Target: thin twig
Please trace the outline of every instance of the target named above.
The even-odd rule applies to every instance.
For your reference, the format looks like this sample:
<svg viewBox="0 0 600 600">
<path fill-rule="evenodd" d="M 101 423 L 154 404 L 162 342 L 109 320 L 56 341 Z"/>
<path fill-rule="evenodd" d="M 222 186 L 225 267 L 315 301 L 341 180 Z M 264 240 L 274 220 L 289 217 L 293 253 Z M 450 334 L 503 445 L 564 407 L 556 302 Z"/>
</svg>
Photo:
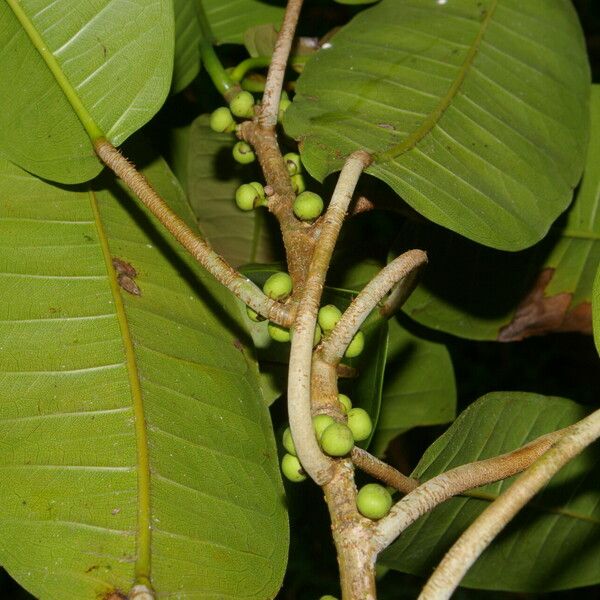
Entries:
<svg viewBox="0 0 600 600">
<path fill-rule="evenodd" d="M 378 522 L 375 533 L 377 547 L 380 552 L 389 545 L 410 525 L 419 518 L 449 498 L 483 485 L 507 478 L 526 469 L 570 429 L 566 428 L 542 436 L 515 451 L 492 458 L 462 465 L 426 481 L 395 504 L 389 514 Z"/>
<path fill-rule="evenodd" d="M 559 470 L 588 446 L 600 437 L 600 409 L 569 428 L 567 432 L 545 453 L 528 468 L 513 484 L 510 488 L 495 501 L 473 522 L 452 547 L 436 569 L 419 596 L 419 600 L 444 600 L 450 597 L 468 570 L 485 549 L 532 497 L 545 486 Z"/>
<path fill-rule="evenodd" d="M 356 446 L 352 449 L 351 458 L 355 466 L 359 467 L 363 471 L 369 474 L 375 478 L 405 494 L 407 494 L 417 488 L 420 483 L 416 480 L 406 476 L 393 467 L 375 457 L 365 450 Z"/>
<path fill-rule="evenodd" d="M 104 163 L 116 173 L 136 196 L 193 257 L 202 266 L 244 303 L 261 315 L 285 327 L 289 327 L 291 315 L 285 306 L 269 298 L 253 283 L 234 269 L 220 256 L 179 217 L 173 212 L 140 172 L 113 146 L 106 139 L 102 138 L 94 142 L 95 151 Z"/>
<path fill-rule="evenodd" d="M 297 24 L 302 6 L 304 0 L 288 0 L 283 22 L 279 33 L 269 69 L 262 103 L 258 117 L 259 126 L 264 129 L 273 129 L 277 123 L 280 99 L 287 63 L 292 45 Z"/>
<path fill-rule="evenodd" d="M 331 460 L 323 454 L 315 438 L 311 414 L 311 368 L 313 341 L 318 309 L 326 275 L 336 241 L 358 180 L 363 170 L 370 163 L 370 155 L 361 150 L 352 154 L 347 160 L 341 172 L 329 206 L 323 218 L 321 234 L 314 251 L 295 321 L 290 356 L 288 382 L 288 411 L 291 431 L 300 461 L 304 469 L 314 481 L 323 486 L 331 477 Z"/>
<path fill-rule="evenodd" d="M 364 321 L 385 295 L 398 283 L 408 277 L 413 284 L 414 276 L 410 277 L 427 262 L 427 255 L 422 250 L 411 250 L 398 257 L 381 270 L 363 289 L 353 301 L 344 313 L 331 333 L 324 341 L 318 355 L 326 362 L 330 364 L 337 364 L 341 359 L 348 345 Z"/>
</svg>

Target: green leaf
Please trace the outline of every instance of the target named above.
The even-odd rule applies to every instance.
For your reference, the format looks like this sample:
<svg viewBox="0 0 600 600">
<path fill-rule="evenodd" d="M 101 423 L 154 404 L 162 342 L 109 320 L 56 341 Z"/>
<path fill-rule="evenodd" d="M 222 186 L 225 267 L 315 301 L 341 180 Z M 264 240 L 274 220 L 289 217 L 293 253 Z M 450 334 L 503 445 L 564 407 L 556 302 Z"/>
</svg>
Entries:
<svg viewBox="0 0 600 600">
<path fill-rule="evenodd" d="M 597 484 L 597 469 L 600 456 L 597 443 L 568 464 L 553 479 L 513 521 L 482 555 L 469 571 L 461 584 L 467 587 L 525 592 L 541 592 L 595 584 L 599 582 L 600 547 L 597 542 L 600 531 L 600 496 Z M 458 465 L 491 457 L 516 449 L 534 438 L 576 422 L 587 413 L 583 407 L 565 399 L 518 392 L 501 392 L 484 396 L 464 411 L 456 421 L 426 452 L 412 475 L 423 481 Z M 514 477 L 504 481 L 481 487 L 466 496 L 452 498 L 415 522 L 381 557 L 381 563 L 394 569 L 415 574 L 428 575 L 450 546 L 471 522 L 514 481 Z"/>
<path fill-rule="evenodd" d="M 401 242 L 400 252 L 414 245 L 427 248 L 430 261 L 421 283 L 403 308 L 408 315 L 424 325 L 463 337 L 486 340 L 516 341 L 532 335 L 558 331 L 592 332 L 591 302 L 594 277 L 600 260 L 600 85 L 592 87 L 591 112 L 591 134 L 584 176 L 574 201 L 563 222 L 554 226 L 545 240 L 529 250 L 510 254 L 487 249 L 434 226 L 406 224 L 398 238 Z"/>
<path fill-rule="evenodd" d="M 445 345 L 415 335 L 402 326 L 398 319 L 390 319 L 389 324 L 389 342 L 386 363 L 381 408 L 377 429 L 370 449 L 377 455 L 383 455 L 390 441 L 402 433 L 414 427 L 444 424 L 454 419 L 456 408 L 456 392 L 453 368 L 448 351 Z"/>
<path fill-rule="evenodd" d="M 286 132 L 300 141 L 303 160 L 311 174 L 319 179 L 341 168 L 345 157 L 359 148 L 372 153 L 375 161 L 366 171 L 386 182 L 409 204 L 427 218 L 480 243 L 511 251 L 528 247 L 543 237 L 556 217 L 566 208 L 581 174 L 587 141 L 589 84 L 590 78 L 584 41 L 573 5 L 567 0 L 460 0 L 444 3 L 409 0 L 386 0 L 360 13 L 330 41 L 330 46 L 311 57 L 298 81 L 294 101 L 283 118 Z"/>
<path fill-rule="evenodd" d="M 235 205 L 235 191 L 242 184 L 254 180 L 263 181 L 257 165 L 242 166 L 233 159 L 231 149 L 236 140 L 232 134 L 222 134 L 213 132 L 208 125 L 208 115 L 202 115 L 193 122 L 190 128 L 187 145 L 186 189 L 189 200 L 203 234 L 217 252 L 235 266 L 254 262 L 273 263 L 284 256 L 278 225 L 273 216 L 263 207 L 245 213 Z"/>
<path fill-rule="evenodd" d="M 148 121 L 161 107 L 169 89 L 173 62 L 173 16 L 171 2 L 167 0 L 96 0 L 78 4 L 76 11 L 69 0 L 60 0 L 50 3 L 37 0 L 12 0 L 0 4 L 0 45 L 4 50 L 0 56 L 0 105 L 0 154 L 38 176 L 63 183 L 83 182 L 97 175 L 102 167 L 95 155 L 88 135 L 104 133 L 111 143 L 118 145 Z M 44 44 L 49 50 L 45 61 L 33 43 Z"/>
<path fill-rule="evenodd" d="M 278 32 L 273 24 L 261 24 L 248 29 L 244 34 L 244 44 L 251 57 L 266 56 L 271 56 L 275 48 Z"/>
<path fill-rule="evenodd" d="M 270 24 L 278 26 L 283 19 L 284 7 L 281 3 L 269 3 L 257 0 L 201 0 L 217 44 L 231 43 L 244 44 L 244 34 L 246 30 L 257 25 Z M 173 91 L 178 92 L 190 84 L 199 71 L 200 61 L 199 42 L 201 35 L 195 4 L 198 0 L 174 0 L 176 29 L 175 66 L 173 85 Z"/>
<path fill-rule="evenodd" d="M 0 283 L 10 301 L 0 305 L 0 439 L 0 563 L 33 594 L 44 599 L 96 598 L 118 588 L 126 595 L 137 577 L 148 573 L 158 596 L 263 598 L 275 596 L 284 574 L 287 552 L 287 521 L 270 418 L 261 397 L 256 369 L 229 293 L 203 272 L 132 198 L 121 185 L 108 177 L 90 187 L 51 186 L 3 160 L 0 164 Z M 194 218 L 173 175 L 161 160 L 151 161 L 133 151 L 133 159 L 146 164 L 145 175 L 181 217 L 193 224 Z"/>
</svg>

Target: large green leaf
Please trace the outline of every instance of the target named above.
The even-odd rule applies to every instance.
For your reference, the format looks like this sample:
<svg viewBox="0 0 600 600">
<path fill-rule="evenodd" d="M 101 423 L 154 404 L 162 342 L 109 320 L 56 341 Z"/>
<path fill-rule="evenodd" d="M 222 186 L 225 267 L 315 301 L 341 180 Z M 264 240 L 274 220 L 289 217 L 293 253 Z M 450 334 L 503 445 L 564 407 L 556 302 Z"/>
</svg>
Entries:
<svg viewBox="0 0 600 600">
<path fill-rule="evenodd" d="M 279 25 L 283 18 L 284 10 L 284 2 L 267 2 L 260 0 L 174 0 L 176 28 L 175 63 L 173 86 L 175 92 L 185 88 L 194 78 L 198 72 L 200 64 L 199 42 L 201 35 L 195 4 L 201 1 L 217 44 L 230 43 L 243 44 L 245 30 L 257 25 L 266 24 Z"/>
<path fill-rule="evenodd" d="M 446 345 L 431 341 L 410 332 L 396 319 L 391 319 L 389 323 L 389 340 L 380 413 L 376 431 L 370 450 L 378 455 L 383 454 L 389 442 L 398 435 L 414 427 L 443 424 L 453 420 L 455 416 L 456 404 L 456 392 L 453 368 Z"/>
<path fill-rule="evenodd" d="M 43 42 L 50 51 L 50 61 L 57 61 L 58 77 L 65 77 L 81 110 L 87 111 L 89 117 L 114 145 L 118 145 L 148 121 L 160 108 L 169 90 L 173 60 L 173 14 L 171 0 L 91 0 L 74 6 L 70 0 L 58 0 L 50 3 L 44 0 L 10 0 L 21 12 L 26 26 L 19 22 L 8 2 L 0 3 L 0 103 L 0 153 L 23 168 L 45 178 L 64 183 L 82 182 L 95 176 L 102 170 L 83 125 L 33 41 Z"/>
<path fill-rule="evenodd" d="M 54 187 L 4 161 L 0 162 L 0 278 L 5 300 L 0 307 L 0 532 L 0 563 L 24 586 L 41 599 L 95 599 L 115 588 L 127 594 L 137 574 L 148 571 L 159 598 L 273 598 L 283 577 L 287 552 L 287 523 L 271 423 L 260 392 L 256 370 L 229 293 L 195 265 L 133 200 L 121 185 L 107 177 L 92 188 Z M 172 174 L 161 160 L 153 160 L 144 173 L 188 224 L 194 218 Z"/>
<path fill-rule="evenodd" d="M 388 183 L 410 205 L 431 220 L 483 244 L 502 249 L 515 250 L 528 247 L 543 237 L 556 217 L 566 208 L 581 174 L 587 141 L 589 74 L 584 40 L 570 0 L 457 0 L 445 3 L 416 0 L 385 0 L 359 14 L 330 41 L 330 46 L 311 57 L 298 81 L 293 105 L 285 112 L 285 131 L 300 141 L 303 160 L 311 174 L 320 179 L 337 170 L 352 151 L 363 148 L 374 155 L 374 162 L 366 171 Z"/>
<path fill-rule="evenodd" d="M 231 149 L 235 139 L 231 134 L 221 134 L 213 132 L 208 125 L 208 115 L 203 115 L 195 120 L 190 127 L 187 146 L 186 191 L 200 228 L 215 250 L 236 266 L 253 262 L 272 263 L 284 256 L 277 221 L 263 208 L 243 213 L 235 204 L 235 192 L 238 186 L 253 180 L 263 181 L 256 165 L 242 166 L 233 159 Z"/>
<path fill-rule="evenodd" d="M 591 308 L 593 281 L 600 259 L 600 85 L 592 88 L 591 113 L 591 134 L 584 176 L 575 199 L 564 221 L 551 229 L 549 236 L 535 247 L 519 253 L 507 253 L 490 250 L 434 226 L 407 224 L 399 235 L 400 245 L 398 252 L 414 245 L 427 248 L 430 260 L 421 284 L 404 306 L 406 313 L 424 325 L 467 338 L 508 341 L 518 340 L 531 335 L 557 331 L 577 331 L 591 334 L 592 327 Z"/>
<path fill-rule="evenodd" d="M 597 567 L 600 561 L 600 494 L 597 483 L 599 448 L 596 444 L 576 458 L 558 473 L 547 487 L 525 508 L 470 569 L 461 585 L 476 588 L 521 591 L 545 591 L 589 585 L 600 582 L 600 572 Z M 488 394 L 470 406 L 457 420 L 426 452 L 412 475 L 423 481 L 456 466 L 510 451 L 543 434 L 574 423 L 585 415 L 586 409 L 568 400 L 525 393 L 506 393 Z M 424 575 L 429 573 L 460 534 L 489 504 L 512 484 L 514 477 L 504 481 L 478 488 L 470 496 L 461 496 L 449 500 L 418 520 L 381 556 L 381 564 L 402 571 Z"/>
</svg>

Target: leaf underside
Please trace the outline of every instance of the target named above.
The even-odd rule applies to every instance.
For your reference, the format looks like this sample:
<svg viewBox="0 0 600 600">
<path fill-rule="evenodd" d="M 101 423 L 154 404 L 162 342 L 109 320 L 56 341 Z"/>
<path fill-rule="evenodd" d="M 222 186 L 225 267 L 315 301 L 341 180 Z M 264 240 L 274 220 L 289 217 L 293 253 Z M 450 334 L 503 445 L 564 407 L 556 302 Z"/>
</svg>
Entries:
<svg viewBox="0 0 600 600">
<path fill-rule="evenodd" d="M 248 350 L 244 331 L 227 314 L 236 314 L 229 294 L 194 265 L 135 203 L 124 189 L 109 178 L 90 188 L 54 187 L 4 161 L 0 162 L 0 279 L 7 301 L 0 305 L 0 530 L 0 563 L 27 589 L 41 599 L 96 598 L 115 589 L 127 594 L 134 581 L 134 568 L 143 572 L 150 566 L 152 583 L 160 598 L 272 598 L 281 583 L 287 555 L 287 522 L 271 424 L 259 390 L 257 368 Z M 155 160 L 143 171 L 176 211 L 193 226 L 193 216 L 172 174 L 161 160 Z"/>
<path fill-rule="evenodd" d="M 553 220 L 566 208 L 582 170 L 587 140 L 589 76 L 584 40 L 571 2 L 567 0 L 458 0 L 446 3 L 424 3 L 419 0 L 385 0 L 361 13 L 331 39 L 330 44 L 310 59 L 298 81 L 295 98 L 284 119 L 286 132 L 300 141 L 303 161 L 312 175 L 319 179 L 341 168 L 345 157 L 359 148 L 374 154 L 374 162 L 366 171 L 386 182 L 411 206 L 432 221 L 480 243 L 500 249 L 517 250 L 532 245 L 544 236 Z"/>
<path fill-rule="evenodd" d="M 172 73 L 174 37 L 172 3 L 168 0 L 91 0 L 78 4 L 75 11 L 71 0 L 20 0 L 20 5 L 35 30 L 57 60 L 64 74 L 98 127 L 114 145 L 119 145 L 153 116 L 161 106 L 168 92 Z M 3 1 L 0 5 L 0 106 L 0 154 L 38 176 L 63 183 L 75 183 L 89 180 L 98 174 L 102 167 L 95 155 L 85 129 L 39 53 L 7 3 Z"/>
<path fill-rule="evenodd" d="M 600 580 L 597 566 L 600 560 L 600 495 L 597 484 L 597 473 L 600 456 L 597 443 L 588 449 L 559 472 L 550 483 L 507 527 L 470 569 L 461 584 L 467 587 L 524 592 L 541 592 L 597 584 Z M 565 399 L 518 392 L 501 392 L 487 395 L 472 404 L 426 452 L 412 475 L 423 481 L 458 465 L 491 457 L 516 449 L 536 437 L 569 425 L 584 417 L 587 411 L 583 407 Z M 477 516 L 515 480 L 511 478 L 472 491 L 473 497 L 463 496 L 452 498 L 419 519 L 381 556 L 380 563 L 388 567 L 413 574 L 428 575 L 456 539 Z"/>
</svg>

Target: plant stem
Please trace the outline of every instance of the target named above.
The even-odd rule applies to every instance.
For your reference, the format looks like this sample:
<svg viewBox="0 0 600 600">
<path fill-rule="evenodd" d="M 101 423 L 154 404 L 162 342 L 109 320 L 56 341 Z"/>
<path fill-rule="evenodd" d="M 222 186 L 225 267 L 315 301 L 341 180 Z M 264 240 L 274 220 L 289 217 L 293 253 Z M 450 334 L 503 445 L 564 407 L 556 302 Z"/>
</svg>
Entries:
<svg viewBox="0 0 600 600">
<path fill-rule="evenodd" d="M 326 363 L 333 364 L 339 363 L 348 345 L 364 321 L 381 300 L 398 282 L 402 282 L 408 279 L 408 283 L 412 285 L 416 282 L 415 274 L 427 261 L 427 255 L 422 250 L 410 250 L 395 259 L 380 271 L 363 289 L 353 301 L 340 319 L 331 333 L 324 341 L 318 354 Z M 410 285 L 398 287 L 401 291 L 400 296 L 405 299 L 412 290 Z"/>
<path fill-rule="evenodd" d="M 234 82 L 221 63 L 214 49 L 214 37 L 201 0 L 195 0 L 195 5 L 196 13 L 201 32 L 200 51 L 202 62 L 213 83 L 221 95 L 229 102 L 241 90 L 241 86 L 236 82 Z"/>
<path fill-rule="evenodd" d="M 372 541 L 372 522 L 359 514 L 356 507 L 356 489 L 354 483 L 354 473 L 351 461 L 347 460 L 336 461 L 335 474 L 328 483 L 323 486 L 326 501 L 330 512 L 332 531 L 338 559 L 342 592 L 342 600 L 375 600 L 375 565 L 376 553 Z"/>
<path fill-rule="evenodd" d="M 277 40 L 269 69 L 262 103 L 258 117 L 258 122 L 261 128 L 268 129 L 273 129 L 277 123 L 280 98 L 288 59 L 292 45 L 297 24 L 302 6 L 304 0 L 288 0 L 283 22 Z"/>
<path fill-rule="evenodd" d="M 291 315 L 288 309 L 281 304 L 269 298 L 253 283 L 234 269 L 220 256 L 181 219 L 173 212 L 140 172 L 113 146 L 103 138 L 94 142 L 95 151 L 104 163 L 116 173 L 136 196 L 193 257 L 202 266 L 244 303 L 266 318 L 288 328 L 291 323 Z"/>
<path fill-rule="evenodd" d="M 406 476 L 393 467 L 375 457 L 365 450 L 356 446 L 352 449 L 351 458 L 354 465 L 375 478 L 405 494 L 407 494 L 417 488 L 420 483 L 416 480 Z"/>
<path fill-rule="evenodd" d="M 235 82 L 241 82 L 248 71 L 259 68 L 264 68 L 270 66 L 272 58 L 271 56 L 259 56 L 257 57 L 250 57 L 239 63 L 229 74 L 230 78 Z M 300 65 L 305 63 L 309 57 L 309 55 L 297 55 L 291 59 L 292 65 Z"/>
<path fill-rule="evenodd" d="M 545 486 L 559 470 L 588 446 L 600 437 L 600 409 L 569 428 L 553 446 L 537 460 L 515 481 L 511 487 L 494 502 L 473 522 L 452 547 L 436 569 L 419 596 L 419 600 L 443 600 L 449 598 L 468 570 L 485 549 L 532 497 Z"/>
<path fill-rule="evenodd" d="M 358 180 L 363 170 L 370 163 L 370 155 L 362 151 L 352 154 L 347 160 L 341 172 L 329 206 L 323 218 L 321 233 L 312 257 L 304 290 L 300 299 L 295 321 L 290 356 L 288 383 L 288 411 L 291 430 L 300 461 L 304 469 L 314 481 L 323 486 L 331 477 L 331 460 L 323 454 L 318 444 L 313 431 L 311 410 L 311 369 L 313 341 L 318 309 L 326 275 L 336 241 Z"/>
<path fill-rule="evenodd" d="M 411 524 L 418 518 L 449 498 L 473 488 L 507 478 L 526 469 L 570 429 L 566 428 L 542 436 L 515 451 L 492 458 L 459 466 L 435 477 L 422 484 L 396 503 L 388 515 L 379 521 L 374 532 L 376 546 L 380 552 L 389 545 Z"/>
</svg>

